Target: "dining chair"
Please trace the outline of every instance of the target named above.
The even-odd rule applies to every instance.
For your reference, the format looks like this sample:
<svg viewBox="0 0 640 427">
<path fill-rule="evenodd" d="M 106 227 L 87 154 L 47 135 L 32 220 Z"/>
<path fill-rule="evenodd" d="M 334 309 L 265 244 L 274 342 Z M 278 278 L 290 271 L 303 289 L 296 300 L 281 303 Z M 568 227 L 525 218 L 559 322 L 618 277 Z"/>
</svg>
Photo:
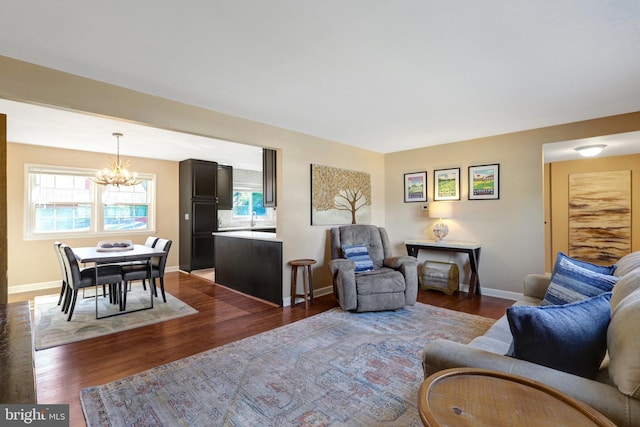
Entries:
<svg viewBox="0 0 640 427">
<path fill-rule="evenodd" d="M 64 253 L 63 260 L 67 273 L 68 284 L 69 290 L 65 299 L 65 303 L 67 306 L 68 316 L 67 321 L 71 321 L 77 298 L 78 290 L 89 287 L 96 287 L 96 292 L 95 297 L 98 297 L 97 285 L 115 285 L 111 287 L 120 286 L 122 282 L 122 267 L 118 265 L 104 265 L 80 269 L 72 249 L 63 243 L 60 247 L 62 252 Z M 98 270 L 98 276 L 96 282 L 96 267 Z"/>
<path fill-rule="evenodd" d="M 164 302 L 166 302 L 166 297 L 164 287 L 164 275 L 168 253 L 173 241 L 160 238 L 156 242 L 155 247 L 167 252 L 167 255 L 152 257 L 150 261 L 150 265 L 135 264 L 122 266 L 122 272 L 125 288 L 128 288 L 129 283 L 136 280 L 142 280 L 144 287 L 144 282 L 147 278 L 153 288 L 154 296 L 157 296 L 156 279 L 159 279 L 161 292 Z M 146 290 L 146 286 L 143 288 Z"/>
<path fill-rule="evenodd" d="M 68 283 L 67 274 L 62 255 L 60 247 L 63 244 L 57 240 L 53 245 L 60 268 L 62 277 L 61 289 L 59 299 L 57 305 L 61 305 L 63 299 L 67 291 L 68 286 L 67 283 Z"/>
</svg>

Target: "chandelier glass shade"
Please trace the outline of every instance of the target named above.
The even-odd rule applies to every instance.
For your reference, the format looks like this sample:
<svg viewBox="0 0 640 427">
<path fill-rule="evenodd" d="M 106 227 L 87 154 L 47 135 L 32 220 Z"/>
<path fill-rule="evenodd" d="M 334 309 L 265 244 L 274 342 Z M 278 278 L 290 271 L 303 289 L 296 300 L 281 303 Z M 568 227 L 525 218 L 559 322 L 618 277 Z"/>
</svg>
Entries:
<svg viewBox="0 0 640 427">
<path fill-rule="evenodd" d="M 129 186 L 137 185 L 141 182 L 137 177 L 137 173 L 128 171 L 129 162 L 123 163 L 120 158 L 119 153 L 120 138 L 124 135 L 121 133 L 112 133 L 117 139 L 117 155 L 116 160 L 107 164 L 107 167 L 101 170 L 97 171 L 93 181 L 100 185 Z"/>
</svg>

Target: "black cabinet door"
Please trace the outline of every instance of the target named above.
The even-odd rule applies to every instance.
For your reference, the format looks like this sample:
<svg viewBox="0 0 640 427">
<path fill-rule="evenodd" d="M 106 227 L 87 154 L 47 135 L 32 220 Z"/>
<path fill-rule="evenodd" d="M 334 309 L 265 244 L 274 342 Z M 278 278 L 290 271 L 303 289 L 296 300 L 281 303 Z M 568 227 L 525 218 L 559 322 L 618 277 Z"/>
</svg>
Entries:
<svg viewBox="0 0 640 427">
<path fill-rule="evenodd" d="M 192 203 L 192 230 L 193 234 L 210 234 L 215 231 L 217 231 L 217 208 L 215 202 L 205 202 L 199 201 Z"/>
<path fill-rule="evenodd" d="M 227 210 L 232 210 L 233 206 L 233 170 L 232 166 L 218 165 L 217 185 L 218 205 L 218 209 Z"/>
<path fill-rule="evenodd" d="M 197 198 L 213 198 L 217 197 L 217 178 L 218 166 L 216 162 L 200 161 L 194 160 L 192 164 L 192 197 Z"/>
<path fill-rule="evenodd" d="M 263 151 L 263 207 L 276 207 L 277 203 L 276 196 L 276 151 L 264 148 Z"/>
<path fill-rule="evenodd" d="M 192 239 L 191 269 L 195 270 L 197 269 L 214 268 L 214 245 L 215 241 L 214 236 L 205 234 L 203 235 L 194 235 Z"/>
</svg>

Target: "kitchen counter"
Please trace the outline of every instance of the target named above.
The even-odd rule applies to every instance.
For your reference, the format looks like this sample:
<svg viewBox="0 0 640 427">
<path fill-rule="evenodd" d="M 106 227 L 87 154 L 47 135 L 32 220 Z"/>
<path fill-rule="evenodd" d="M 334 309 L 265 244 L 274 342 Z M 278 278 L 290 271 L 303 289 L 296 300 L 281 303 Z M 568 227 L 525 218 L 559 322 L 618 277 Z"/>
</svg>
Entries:
<svg viewBox="0 0 640 427">
<path fill-rule="evenodd" d="M 279 306 L 283 306 L 283 269 L 282 240 L 272 232 L 248 231 L 230 231 L 228 232 L 214 232 L 214 258 L 216 283 L 275 304 Z"/>
<path fill-rule="evenodd" d="M 276 233 L 271 232 L 243 230 L 241 231 L 225 231 L 215 232 L 211 235 L 218 236 L 241 238 L 246 239 L 267 240 L 281 242 L 283 241 L 277 237 L 276 238 Z"/>
<path fill-rule="evenodd" d="M 229 227 L 223 227 L 218 229 L 219 232 L 245 231 L 256 231 L 275 232 L 276 230 L 276 225 L 270 226 L 271 225 L 261 226 L 257 225 L 252 227 L 247 226 Z"/>
</svg>

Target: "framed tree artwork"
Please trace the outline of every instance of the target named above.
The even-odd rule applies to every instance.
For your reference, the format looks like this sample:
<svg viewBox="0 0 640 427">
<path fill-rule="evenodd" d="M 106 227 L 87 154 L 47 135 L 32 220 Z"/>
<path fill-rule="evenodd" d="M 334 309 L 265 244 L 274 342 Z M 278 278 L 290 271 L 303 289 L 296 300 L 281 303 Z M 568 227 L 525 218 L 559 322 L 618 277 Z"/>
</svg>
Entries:
<svg viewBox="0 0 640 427">
<path fill-rule="evenodd" d="M 321 165 L 311 164 L 311 225 L 367 224 L 371 222 L 371 179 L 368 173 Z"/>
<path fill-rule="evenodd" d="M 434 170 L 434 201 L 460 200 L 460 168 L 452 168 L 448 169 Z"/>
<path fill-rule="evenodd" d="M 489 164 L 487 165 L 469 166 L 469 200 L 484 200 L 499 199 L 500 189 L 500 164 Z"/>
<path fill-rule="evenodd" d="M 417 172 L 404 174 L 404 203 L 413 202 L 423 202 L 427 201 L 427 171 L 422 172 Z"/>
</svg>

